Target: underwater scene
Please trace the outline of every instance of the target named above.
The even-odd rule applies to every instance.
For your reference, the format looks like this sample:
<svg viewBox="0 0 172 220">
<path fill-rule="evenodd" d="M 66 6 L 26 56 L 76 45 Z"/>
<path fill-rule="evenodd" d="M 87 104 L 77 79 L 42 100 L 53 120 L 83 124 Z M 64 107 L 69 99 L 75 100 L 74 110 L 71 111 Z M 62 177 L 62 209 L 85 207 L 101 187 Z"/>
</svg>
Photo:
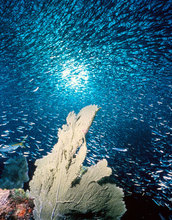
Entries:
<svg viewBox="0 0 172 220">
<path fill-rule="evenodd" d="M 106 159 L 112 171 L 111 179 L 123 189 L 125 196 L 134 193 L 150 197 L 156 205 L 171 209 L 172 169 L 172 76 L 172 0 L 148 0 L 32 0 L 28 1 L 22 0 L 2 0 L 0 4 L 0 150 L 0 178 L 8 161 L 23 155 L 31 170 L 35 161 L 49 154 L 58 140 L 57 132 L 65 124 L 68 114 L 73 111 L 77 113 L 86 106 L 95 104 L 100 108 L 86 136 L 87 148 L 87 155 L 84 163 L 85 167 L 97 164 L 101 159 Z"/>
</svg>

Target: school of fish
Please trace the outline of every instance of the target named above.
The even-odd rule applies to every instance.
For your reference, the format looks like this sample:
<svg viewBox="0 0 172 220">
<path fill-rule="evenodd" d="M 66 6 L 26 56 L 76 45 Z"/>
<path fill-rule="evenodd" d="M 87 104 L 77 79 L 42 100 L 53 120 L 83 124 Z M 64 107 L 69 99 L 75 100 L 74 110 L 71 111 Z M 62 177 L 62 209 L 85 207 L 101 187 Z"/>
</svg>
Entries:
<svg viewBox="0 0 172 220">
<path fill-rule="evenodd" d="M 0 4 L 0 49 L 1 53 L 0 60 L 0 163 L 4 162 L 15 154 L 21 153 L 32 161 L 45 155 L 50 152 L 53 146 L 57 141 L 57 131 L 64 123 L 69 112 L 73 111 L 78 112 L 83 107 L 89 104 L 96 104 L 101 107 L 90 129 L 86 135 L 88 147 L 88 153 L 85 166 L 95 164 L 100 158 L 106 158 L 113 171 L 113 178 L 128 193 L 132 191 L 142 193 L 153 197 L 158 204 L 170 207 L 172 180 L 171 164 L 172 160 L 172 148 L 171 137 L 172 133 L 171 116 L 172 109 L 170 99 L 172 87 L 171 70 L 171 47 L 172 41 L 171 32 L 172 20 L 170 11 L 171 1 L 117 0 L 102 1 L 98 0 L 37 0 L 33 1 L 13 0 L 2 0 Z M 27 136 L 23 144 L 21 141 Z"/>
</svg>

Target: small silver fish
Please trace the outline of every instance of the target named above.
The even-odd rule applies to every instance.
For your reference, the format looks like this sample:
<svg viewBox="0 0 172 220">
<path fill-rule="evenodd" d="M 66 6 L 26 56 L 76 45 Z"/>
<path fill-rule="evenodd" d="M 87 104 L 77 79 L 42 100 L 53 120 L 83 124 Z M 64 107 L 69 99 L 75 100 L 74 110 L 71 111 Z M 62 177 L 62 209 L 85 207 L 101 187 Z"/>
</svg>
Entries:
<svg viewBox="0 0 172 220">
<path fill-rule="evenodd" d="M 125 148 L 117 148 L 115 147 L 112 149 L 120 152 L 127 152 L 129 150 Z"/>
</svg>

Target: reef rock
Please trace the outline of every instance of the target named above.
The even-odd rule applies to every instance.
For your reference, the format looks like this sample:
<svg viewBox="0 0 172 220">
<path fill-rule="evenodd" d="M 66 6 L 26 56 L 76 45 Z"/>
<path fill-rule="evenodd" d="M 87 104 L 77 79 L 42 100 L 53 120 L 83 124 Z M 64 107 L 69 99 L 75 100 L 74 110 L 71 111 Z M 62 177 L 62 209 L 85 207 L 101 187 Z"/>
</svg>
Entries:
<svg viewBox="0 0 172 220">
<path fill-rule="evenodd" d="M 109 219 L 118 219 L 122 216 L 126 209 L 123 200 L 123 191 L 114 184 L 106 183 L 99 183 L 103 178 L 110 176 L 112 172 L 111 168 L 107 168 L 107 161 L 104 159 L 100 161 L 94 166 L 89 167 L 83 171 L 83 163 L 85 159 L 87 150 L 85 136 L 99 108 L 95 105 L 91 105 L 82 109 L 77 116 L 74 112 L 69 113 L 67 120 L 67 124 L 62 127 L 58 132 L 58 143 L 53 148 L 52 152 L 43 158 L 36 161 L 36 169 L 33 178 L 30 182 L 30 195 L 34 200 L 35 207 L 34 212 L 34 218 L 44 220 L 51 219 L 63 219 L 68 216 L 78 213 L 84 214 L 89 213 L 95 214 L 100 213 Z M 69 217 L 65 219 L 73 219 Z"/>
<path fill-rule="evenodd" d="M 33 200 L 27 197 L 26 193 L 22 189 L 18 189 L 6 190 L 0 189 L 0 220 L 12 219 L 16 220 L 15 219 L 21 220 L 23 219 L 28 220 L 33 219 L 33 213 L 32 215 L 33 207 L 34 207 Z"/>
<path fill-rule="evenodd" d="M 17 157 L 11 158 L 7 160 L 3 171 L 2 174 L 0 181 L 0 188 L 5 189 L 22 188 L 23 188 L 24 182 L 26 182 L 29 180 L 28 171 L 28 164 L 26 158 L 23 156 L 19 156 Z"/>
</svg>

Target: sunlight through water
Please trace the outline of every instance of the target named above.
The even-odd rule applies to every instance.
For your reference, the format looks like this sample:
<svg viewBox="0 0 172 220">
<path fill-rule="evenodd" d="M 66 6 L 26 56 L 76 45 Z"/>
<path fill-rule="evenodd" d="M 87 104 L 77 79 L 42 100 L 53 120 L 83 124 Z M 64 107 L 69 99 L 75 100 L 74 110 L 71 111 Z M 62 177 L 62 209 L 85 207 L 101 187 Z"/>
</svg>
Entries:
<svg viewBox="0 0 172 220">
<path fill-rule="evenodd" d="M 86 88 L 88 81 L 89 77 L 88 75 L 88 71 L 82 66 L 78 64 L 78 65 L 72 61 L 67 61 L 63 66 L 64 70 L 62 72 L 62 79 L 67 89 L 67 87 L 76 91 L 81 88 Z"/>
</svg>

